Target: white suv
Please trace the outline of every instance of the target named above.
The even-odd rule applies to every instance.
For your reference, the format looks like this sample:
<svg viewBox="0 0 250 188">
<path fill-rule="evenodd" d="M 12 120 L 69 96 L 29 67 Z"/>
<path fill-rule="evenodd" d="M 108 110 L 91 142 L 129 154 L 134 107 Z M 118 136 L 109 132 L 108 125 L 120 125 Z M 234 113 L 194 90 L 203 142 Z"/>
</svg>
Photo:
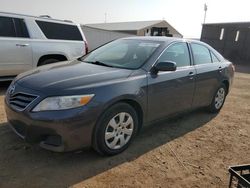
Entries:
<svg viewBox="0 0 250 188">
<path fill-rule="evenodd" d="M 39 66 L 60 61 L 75 59 L 87 53 L 88 49 L 86 39 L 79 25 L 76 24 L 69 21 L 56 20 L 49 17 L 38 17 L 7 13 L 0 12 L 0 81 L 12 79 L 15 76 L 20 73 Z"/>
</svg>

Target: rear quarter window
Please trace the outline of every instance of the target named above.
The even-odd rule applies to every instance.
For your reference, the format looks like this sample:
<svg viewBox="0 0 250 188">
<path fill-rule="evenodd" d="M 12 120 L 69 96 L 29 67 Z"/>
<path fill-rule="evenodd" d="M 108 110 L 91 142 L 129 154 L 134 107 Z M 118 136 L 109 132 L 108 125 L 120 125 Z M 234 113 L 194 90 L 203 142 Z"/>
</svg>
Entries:
<svg viewBox="0 0 250 188">
<path fill-rule="evenodd" d="M 36 22 L 44 34 L 48 39 L 63 40 L 70 40 L 79 41 L 83 41 L 82 35 L 81 34 L 77 26 L 73 25 L 64 24 L 48 22 L 36 20 Z"/>
</svg>

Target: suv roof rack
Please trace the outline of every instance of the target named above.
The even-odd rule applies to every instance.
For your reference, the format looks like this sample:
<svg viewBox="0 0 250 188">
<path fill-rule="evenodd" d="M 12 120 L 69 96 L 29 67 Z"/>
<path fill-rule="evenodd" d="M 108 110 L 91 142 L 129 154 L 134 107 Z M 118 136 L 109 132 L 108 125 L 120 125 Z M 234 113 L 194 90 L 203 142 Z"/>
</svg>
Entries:
<svg viewBox="0 0 250 188">
<path fill-rule="evenodd" d="M 62 20 L 65 22 L 73 23 L 73 21 L 69 20 Z"/>
<path fill-rule="evenodd" d="M 51 16 L 47 15 L 41 15 L 38 17 L 45 18 L 53 18 Z"/>
<path fill-rule="evenodd" d="M 36 18 L 47 19 L 49 19 L 57 21 L 65 22 L 70 23 L 74 23 L 74 22 L 69 20 L 65 20 L 55 19 L 48 15 L 44 15 L 36 16 L 28 15 L 17 13 L 4 12 L 0 11 L 0 13 L 11 15 L 24 16 Z"/>
</svg>

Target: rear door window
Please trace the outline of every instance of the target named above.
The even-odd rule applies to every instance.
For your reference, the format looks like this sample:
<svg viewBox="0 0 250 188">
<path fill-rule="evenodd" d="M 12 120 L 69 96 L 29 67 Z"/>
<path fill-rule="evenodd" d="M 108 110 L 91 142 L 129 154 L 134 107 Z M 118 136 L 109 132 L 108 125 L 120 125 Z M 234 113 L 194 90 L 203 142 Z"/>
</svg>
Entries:
<svg viewBox="0 0 250 188">
<path fill-rule="evenodd" d="M 23 19 L 15 18 L 13 18 L 14 23 L 15 25 L 16 33 L 16 37 L 25 38 L 29 38 L 29 34 L 25 23 Z"/>
<path fill-rule="evenodd" d="M 73 25 L 63 24 L 49 22 L 36 20 L 36 22 L 44 34 L 48 39 L 63 40 L 68 40 L 83 41 L 82 35 L 81 34 L 77 26 Z"/>
<path fill-rule="evenodd" d="M 191 43 L 192 53 L 193 51 L 194 62 L 196 65 L 203 64 L 212 63 L 212 62 L 209 49 L 206 47 L 202 45 L 194 43 Z"/>
<path fill-rule="evenodd" d="M 4 17 L 0 16 L 0 37 L 16 37 L 15 29 L 13 20 L 11 19 L 13 18 L 8 17 Z"/>
</svg>

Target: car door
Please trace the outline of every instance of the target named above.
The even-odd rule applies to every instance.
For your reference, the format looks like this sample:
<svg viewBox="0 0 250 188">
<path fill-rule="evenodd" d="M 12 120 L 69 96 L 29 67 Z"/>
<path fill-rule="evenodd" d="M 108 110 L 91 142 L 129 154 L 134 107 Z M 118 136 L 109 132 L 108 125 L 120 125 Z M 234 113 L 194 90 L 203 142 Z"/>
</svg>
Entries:
<svg viewBox="0 0 250 188">
<path fill-rule="evenodd" d="M 165 116 L 186 110 L 191 108 L 192 104 L 193 97 L 195 85 L 194 79 L 195 75 L 195 70 L 191 63 L 190 53 L 188 46 L 186 42 L 179 42 L 170 45 L 162 54 L 156 62 L 163 62 L 170 61 L 175 62 L 177 66 L 177 70 L 172 72 L 170 71 L 164 72 L 160 72 L 156 75 L 148 72 L 148 115 L 149 121 L 165 117 Z"/>
<path fill-rule="evenodd" d="M 0 76 L 13 76 L 32 68 L 32 49 L 30 45 L 28 32 L 25 23 L 23 19 L 0 16 Z"/>
<path fill-rule="evenodd" d="M 222 69 L 222 65 L 219 61 L 213 60 L 215 61 L 214 63 L 212 58 L 217 58 L 210 52 L 209 48 L 202 44 L 196 43 L 192 42 L 194 43 L 190 43 L 190 44 L 192 51 L 194 63 L 195 64 L 194 66 L 196 70 L 196 86 L 193 104 L 193 107 L 197 107 L 209 105 L 212 99 L 215 92 L 219 86 L 221 82 L 221 77 L 220 73 Z"/>
</svg>

